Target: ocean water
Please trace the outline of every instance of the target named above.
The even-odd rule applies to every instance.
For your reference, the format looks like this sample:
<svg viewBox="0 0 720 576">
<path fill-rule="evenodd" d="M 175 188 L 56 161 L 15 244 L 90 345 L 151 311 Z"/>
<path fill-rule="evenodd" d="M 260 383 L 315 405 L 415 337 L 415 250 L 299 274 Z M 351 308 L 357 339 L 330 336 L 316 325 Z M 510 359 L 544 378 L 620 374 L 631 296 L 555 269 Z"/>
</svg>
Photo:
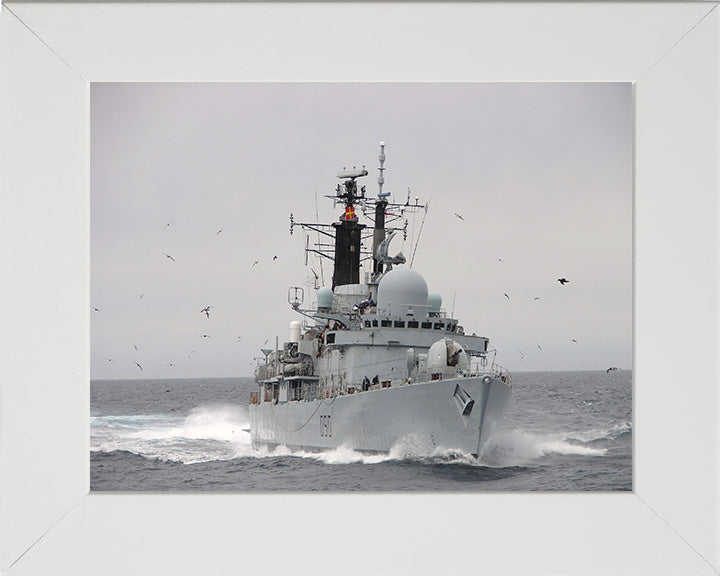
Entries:
<svg viewBox="0 0 720 576">
<path fill-rule="evenodd" d="M 479 459 L 456 451 L 436 450 L 432 452 L 408 442 L 399 443 L 388 455 L 367 455 L 343 448 L 318 453 L 292 452 L 286 448 L 254 450 L 250 444 L 247 402 L 256 384 L 249 378 L 91 381 L 91 490 L 100 491 L 436 491 L 632 491 L 632 371 L 589 371 L 585 372 L 530 372 L 513 374 L 514 396 L 501 430 L 486 444 Z"/>
</svg>

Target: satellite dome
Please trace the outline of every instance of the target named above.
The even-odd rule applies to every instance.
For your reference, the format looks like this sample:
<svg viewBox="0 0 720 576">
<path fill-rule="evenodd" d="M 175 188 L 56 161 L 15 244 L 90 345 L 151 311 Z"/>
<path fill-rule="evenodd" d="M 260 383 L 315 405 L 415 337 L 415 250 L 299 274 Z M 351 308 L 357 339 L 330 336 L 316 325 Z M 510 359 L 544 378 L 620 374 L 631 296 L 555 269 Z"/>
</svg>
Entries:
<svg viewBox="0 0 720 576">
<path fill-rule="evenodd" d="M 428 294 L 428 301 L 429 311 L 432 313 L 439 313 L 441 309 L 442 303 L 442 299 L 441 295 L 434 293 Z"/>
<path fill-rule="evenodd" d="M 425 315 L 428 303 L 428 287 L 423 277 L 418 273 L 408 268 L 395 268 L 383 276 L 378 286 L 377 299 L 378 310 L 387 313 L 399 315 L 406 315 L 411 308 L 415 315 Z"/>
<path fill-rule="evenodd" d="M 333 293 L 332 289 L 325 287 L 321 287 L 317 292 L 317 302 L 318 308 L 332 308 Z"/>
</svg>

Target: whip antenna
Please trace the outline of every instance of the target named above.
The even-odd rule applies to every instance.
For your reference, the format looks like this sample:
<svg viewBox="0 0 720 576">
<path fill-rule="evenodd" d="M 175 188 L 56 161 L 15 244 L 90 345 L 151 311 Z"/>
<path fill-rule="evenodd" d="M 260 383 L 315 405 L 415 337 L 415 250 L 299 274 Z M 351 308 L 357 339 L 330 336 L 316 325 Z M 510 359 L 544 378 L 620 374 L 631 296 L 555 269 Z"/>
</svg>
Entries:
<svg viewBox="0 0 720 576">
<path fill-rule="evenodd" d="M 380 143 L 380 150 L 379 159 L 380 165 L 379 170 L 378 185 L 379 189 L 378 196 L 382 198 L 382 190 L 384 182 L 384 162 L 386 158 L 384 151 L 385 145 L 384 141 Z"/>
</svg>

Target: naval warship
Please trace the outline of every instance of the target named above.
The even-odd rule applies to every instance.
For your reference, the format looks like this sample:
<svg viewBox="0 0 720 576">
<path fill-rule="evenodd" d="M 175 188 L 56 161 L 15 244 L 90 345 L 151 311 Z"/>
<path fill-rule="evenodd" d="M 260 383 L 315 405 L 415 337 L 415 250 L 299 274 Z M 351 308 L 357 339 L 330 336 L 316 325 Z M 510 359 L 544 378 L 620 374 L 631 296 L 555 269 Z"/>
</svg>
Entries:
<svg viewBox="0 0 720 576">
<path fill-rule="evenodd" d="M 485 442 L 499 427 L 512 394 L 512 376 L 495 362 L 495 350 L 489 348 L 489 338 L 468 334 L 456 318 L 447 315 L 440 294 L 430 293 L 424 277 L 409 266 L 403 254 L 389 255 L 390 242 L 397 233 L 407 234 L 407 214 L 429 209 L 415 200 L 395 203 L 384 189 L 385 143 L 380 143 L 378 194 L 372 198 L 357 181 L 368 174 L 365 168 L 342 169 L 334 194 L 326 196 L 344 208 L 338 220 L 329 224 L 297 222 L 290 214 L 290 233 L 296 226 L 325 238 L 312 248 L 306 243 L 306 265 L 309 252 L 333 261 L 332 287 L 320 287 L 316 274 L 312 306 L 303 307 L 305 288 L 294 286 L 288 290 L 288 303 L 303 319 L 290 322 L 287 342 L 276 340 L 274 349 L 263 349 L 254 373 L 259 390 L 251 394 L 249 409 L 252 446 L 281 447 L 313 451 L 343 447 L 362 452 L 391 452 L 395 446 L 421 446 L 432 451 L 449 450 L 477 456 Z M 362 263 L 372 260 L 372 270 L 361 275 Z M 360 223 L 361 212 L 370 224 Z M 372 252 L 363 248 L 372 242 Z"/>
</svg>

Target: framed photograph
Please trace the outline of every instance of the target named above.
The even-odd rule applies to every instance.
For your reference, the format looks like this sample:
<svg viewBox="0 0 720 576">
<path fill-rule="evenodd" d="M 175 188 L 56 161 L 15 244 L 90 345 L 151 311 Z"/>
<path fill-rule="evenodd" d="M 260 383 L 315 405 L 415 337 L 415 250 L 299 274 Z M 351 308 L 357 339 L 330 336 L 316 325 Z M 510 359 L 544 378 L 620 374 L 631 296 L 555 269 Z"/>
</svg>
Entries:
<svg viewBox="0 0 720 576">
<path fill-rule="evenodd" d="M 272 573 L 317 571 L 316 550 L 346 574 L 453 574 L 479 567 L 497 574 L 715 574 L 720 568 L 718 540 L 720 514 L 717 361 L 717 281 L 718 19 L 717 3 L 539 4 L 206 3 L 163 4 L 9 2 L 0 15 L 0 77 L 6 89 L 2 91 L 0 249 L 0 310 L 2 314 L 0 524 L 0 571 L 11 575 L 60 574 L 123 573 L 223 573 L 256 569 Z M 90 325 L 93 312 L 90 283 L 90 119 L 92 84 L 125 82 L 466 83 L 538 82 L 631 83 L 634 106 L 633 175 L 633 473 L 631 493 L 375 493 L 371 494 L 243 493 L 206 494 L 90 493 Z"/>
</svg>

